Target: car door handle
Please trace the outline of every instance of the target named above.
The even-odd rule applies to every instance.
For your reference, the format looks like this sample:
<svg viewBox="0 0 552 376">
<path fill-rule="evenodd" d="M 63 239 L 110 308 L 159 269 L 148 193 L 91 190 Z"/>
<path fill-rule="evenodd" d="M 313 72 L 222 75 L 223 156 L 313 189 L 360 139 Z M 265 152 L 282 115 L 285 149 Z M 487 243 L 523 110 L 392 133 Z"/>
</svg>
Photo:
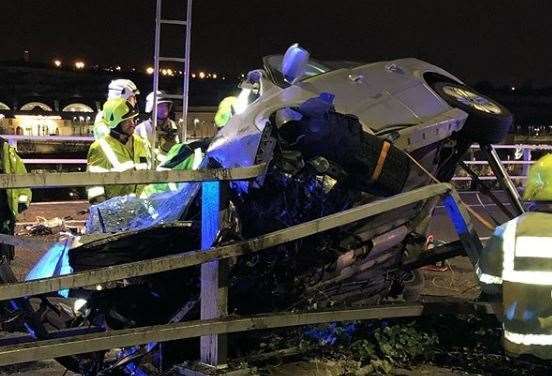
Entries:
<svg viewBox="0 0 552 376">
<path fill-rule="evenodd" d="M 354 75 L 350 74 L 348 76 L 349 80 L 350 80 L 355 83 L 362 83 L 364 80 L 364 76 L 359 74 L 358 75 Z"/>
</svg>

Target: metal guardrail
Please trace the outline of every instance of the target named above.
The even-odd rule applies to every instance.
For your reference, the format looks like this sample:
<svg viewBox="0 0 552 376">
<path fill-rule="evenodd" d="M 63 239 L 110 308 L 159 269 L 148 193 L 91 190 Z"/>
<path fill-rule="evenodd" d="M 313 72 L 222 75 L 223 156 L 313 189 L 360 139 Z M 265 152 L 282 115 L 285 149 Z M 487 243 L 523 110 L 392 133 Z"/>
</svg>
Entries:
<svg viewBox="0 0 552 376">
<path fill-rule="evenodd" d="M 445 205 L 454 219 L 454 225 L 468 253 L 473 255 L 473 250 L 482 245 L 469 239 L 473 231 L 469 218 L 461 205 L 458 195 L 449 184 L 442 183 L 431 185 L 325 217 L 261 236 L 254 239 L 229 245 L 154 259 L 87 271 L 59 277 L 0 285 L 0 299 L 10 299 L 56 291 L 60 289 L 80 287 L 187 267 L 202 264 L 202 298 L 206 290 L 210 290 L 210 294 L 217 295 L 219 286 L 212 284 L 212 280 L 204 279 L 204 268 L 226 258 L 248 254 L 318 233 L 437 196 L 446 196 Z M 421 305 L 412 305 L 387 314 L 385 306 L 367 309 L 306 313 L 286 313 L 258 316 L 247 318 L 232 318 L 216 316 L 205 317 L 202 306 L 202 320 L 197 321 L 91 334 L 68 338 L 44 340 L 15 346 L 0 346 L 0 365 L 44 359 L 158 341 L 162 342 L 176 339 L 235 332 L 265 328 L 280 327 L 346 320 L 419 315 L 422 309 Z M 219 351 L 211 346 L 204 346 L 202 340 L 202 351 Z M 225 305 L 227 301 L 219 302 L 215 298 L 213 303 Z"/>
<path fill-rule="evenodd" d="M 179 323 L 87 334 L 10 346 L 0 347 L 0 365 L 6 365 L 54 358 L 71 355 L 144 344 L 152 342 L 162 342 L 180 339 L 197 337 L 212 334 L 223 334 L 265 329 L 307 325 L 339 321 L 365 320 L 387 318 L 413 317 L 420 316 L 424 311 L 424 306 L 420 304 L 404 304 L 345 310 L 323 311 L 303 313 L 284 313 L 268 315 L 260 315 L 230 319 L 226 318 L 210 320 L 187 321 Z"/>
<path fill-rule="evenodd" d="M 89 172 L 35 173 L 28 173 L 23 175 L 13 174 L 0 174 L 0 188 L 37 188 L 83 186 L 107 185 L 136 184 L 156 183 L 165 182 L 194 182 L 240 180 L 245 180 L 254 178 L 264 173 L 267 164 L 260 164 L 249 167 L 230 169 L 181 170 L 156 171 L 150 170 L 99 173 Z"/>
<path fill-rule="evenodd" d="M 194 181 L 202 184 L 202 250 L 82 272 L 58 277 L 0 285 L 0 300 L 14 299 L 57 291 L 62 289 L 88 286 L 188 267 L 201 264 L 201 321 L 194 323 L 171 324 L 98 334 L 85 335 L 81 337 L 44 340 L 16 346 L 0 347 L 0 364 L 8 364 L 132 345 L 154 341 L 168 341 L 174 339 L 208 335 L 201 340 L 201 358 L 215 364 L 224 359 L 216 334 L 270 327 L 278 327 L 339 320 L 349 320 L 353 317 L 365 318 L 370 316 L 365 312 L 355 311 L 354 315 L 347 315 L 345 311 L 326 315 L 322 312 L 316 312 L 306 316 L 290 313 L 268 316 L 257 324 L 251 318 L 231 319 L 227 317 L 227 289 L 219 270 L 219 262 L 225 259 L 256 252 L 348 224 L 395 209 L 439 196 L 445 196 L 444 203 L 468 255 L 472 260 L 477 258 L 481 243 L 474 233 L 469 218 L 452 186 L 444 183 L 431 185 L 278 231 L 263 235 L 257 238 L 212 249 L 213 233 L 218 232 L 220 224 L 213 224 L 205 218 L 220 218 L 220 180 L 243 180 L 252 179 L 265 173 L 266 165 L 262 164 L 245 168 L 186 171 L 130 171 L 119 173 L 31 173 L 23 175 L 0 175 L 0 188 L 88 186 L 99 185 Z M 420 212 L 416 220 L 428 213 Z M 216 205 L 206 198 L 216 199 Z M 210 231 L 203 231 L 211 225 Z"/>
<path fill-rule="evenodd" d="M 522 155 L 523 160 L 501 160 L 502 165 L 520 165 L 523 167 L 522 172 L 523 175 L 509 175 L 510 179 L 515 180 L 524 180 L 528 177 L 526 175 L 529 167 L 535 163 L 532 159 L 531 151 L 552 151 L 552 145 L 542 145 L 520 144 L 512 144 L 510 145 L 492 145 L 493 149 L 500 149 L 521 150 L 523 154 Z M 489 165 L 489 162 L 485 160 L 477 160 L 473 161 L 463 161 L 467 165 Z M 454 176 L 451 181 L 471 181 L 473 177 L 469 176 Z M 480 176 L 479 180 L 494 180 L 498 179 L 493 175 L 488 176 Z M 481 149 L 479 145 L 473 145 L 469 148 L 478 150 Z"/>
<path fill-rule="evenodd" d="M 5 300 L 57 291 L 63 289 L 90 286 L 135 277 L 153 274 L 202 264 L 210 261 L 251 254 L 272 247 L 322 232 L 351 223 L 407 205 L 433 197 L 448 193 L 452 189 L 450 185 L 443 183 L 428 186 L 331 215 L 274 232 L 249 240 L 207 250 L 190 252 L 153 259 L 92 270 L 63 276 L 9 284 L 0 285 L 0 300 Z"/>
</svg>

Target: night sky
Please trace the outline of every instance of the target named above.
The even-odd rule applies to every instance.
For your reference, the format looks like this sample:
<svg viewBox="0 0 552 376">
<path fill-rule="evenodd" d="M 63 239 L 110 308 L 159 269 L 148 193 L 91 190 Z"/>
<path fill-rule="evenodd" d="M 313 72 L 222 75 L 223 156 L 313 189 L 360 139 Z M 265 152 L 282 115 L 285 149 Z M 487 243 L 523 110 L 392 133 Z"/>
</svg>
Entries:
<svg viewBox="0 0 552 376">
<path fill-rule="evenodd" d="M 286 0 L 273 1 L 195 0 L 192 37 L 192 70 L 241 72 L 258 66 L 262 55 L 282 53 L 289 44 L 297 42 L 311 51 L 312 56 L 328 60 L 378 61 L 404 57 L 419 57 L 442 67 L 470 82 L 485 80 L 503 83 L 521 84 L 530 80 L 537 85 L 552 83 L 552 1 L 514 0 L 439 0 L 340 0 L 336 1 Z M 143 70 L 151 63 L 153 52 L 153 34 L 155 0 L 1 0 L 0 45 L 0 60 L 12 60 L 21 58 L 25 49 L 31 50 L 31 61 L 48 61 L 58 56 L 67 62 L 81 57 L 90 65 L 131 65 Z M 175 30 L 167 29 L 164 55 L 171 55 L 172 44 L 178 41 Z M 167 7 L 173 4 L 182 6 L 185 0 L 163 0 Z M 178 13 L 169 11 L 166 18 L 179 18 Z"/>
</svg>

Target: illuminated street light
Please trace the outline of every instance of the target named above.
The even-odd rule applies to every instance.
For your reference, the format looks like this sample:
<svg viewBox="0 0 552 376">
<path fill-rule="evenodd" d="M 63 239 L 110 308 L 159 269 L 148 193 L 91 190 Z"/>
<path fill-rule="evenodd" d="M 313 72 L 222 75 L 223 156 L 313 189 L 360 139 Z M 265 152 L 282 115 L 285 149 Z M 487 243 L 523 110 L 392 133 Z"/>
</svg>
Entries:
<svg viewBox="0 0 552 376">
<path fill-rule="evenodd" d="M 213 79 L 217 79 L 217 77 L 218 77 L 216 73 L 213 73 L 212 77 Z"/>
<path fill-rule="evenodd" d="M 154 68 L 152 67 L 147 67 L 146 72 L 146 73 L 150 75 L 154 73 Z"/>
<path fill-rule="evenodd" d="M 86 64 L 82 61 L 79 61 L 75 62 L 75 68 L 78 69 L 84 69 L 85 65 Z"/>
<path fill-rule="evenodd" d="M 59 66 L 60 68 L 62 64 L 61 60 L 57 59 L 55 60 L 53 61 L 55 62 L 53 62 L 55 66 L 59 68 Z"/>
<path fill-rule="evenodd" d="M 205 74 L 204 72 L 199 72 L 199 77 L 200 79 L 204 79 L 206 75 Z"/>
<path fill-rule="evenodd" d="M 120 66 L 116 66 L 116 68 L 114 68 L 118 71 L 121 71 L 121 67 Z"/>
<path fill-rule="evenodd" d="M 511 91 L 515 91 L 516 89 L 515 85 L 514 87 L 513 85 L 511 88 Z"/>
<path fill-rule="evenodd" d="M 195 79 L 196 78 L 196 74 L 194 72 L 193 74 L 192 72 L 191 77 Z"/>
</svg>

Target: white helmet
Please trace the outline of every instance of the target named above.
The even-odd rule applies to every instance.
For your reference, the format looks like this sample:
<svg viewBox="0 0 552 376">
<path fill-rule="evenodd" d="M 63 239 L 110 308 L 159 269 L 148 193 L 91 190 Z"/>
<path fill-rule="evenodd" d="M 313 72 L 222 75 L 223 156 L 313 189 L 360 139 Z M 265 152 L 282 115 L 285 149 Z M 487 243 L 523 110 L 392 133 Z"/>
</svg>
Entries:
<svg viewBox="0 0 552 376">
<path fill-rule="evenodd" d="M 146 100 L 145 111 L 146 113 L 150 113 L 153 111 L 154 93 L 152 92 L 147 95 Z M 171 99 L 167 98 L 167 94 L 163 91 L 157 91 L 157 104 L 164 103 L 173 103 Z"/>
<path fill-rule="evenodd" d="M 108 99 L 112 99 L 121 97 L 126 100 L 132 96 L 136 96 L 140 93 L 137 87 L 131 80 L 125 79 L 117 79 L 112 81 L 111 81 L 108 87 Z"/>
</svg>

